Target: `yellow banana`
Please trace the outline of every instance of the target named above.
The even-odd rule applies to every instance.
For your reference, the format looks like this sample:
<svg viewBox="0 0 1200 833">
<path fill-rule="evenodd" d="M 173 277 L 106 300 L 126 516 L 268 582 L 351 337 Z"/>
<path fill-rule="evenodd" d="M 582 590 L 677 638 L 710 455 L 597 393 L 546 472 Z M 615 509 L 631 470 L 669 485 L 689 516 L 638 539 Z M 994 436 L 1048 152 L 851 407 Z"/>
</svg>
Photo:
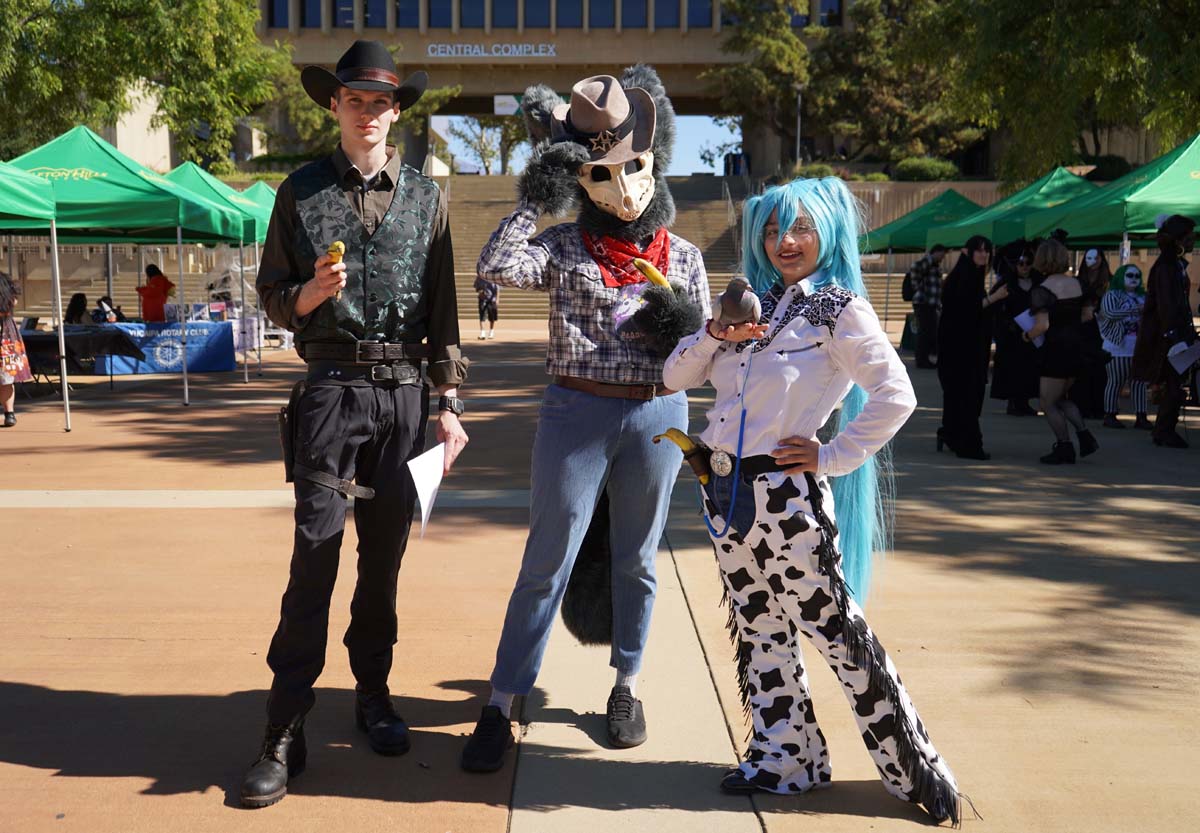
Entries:
<svg viewBox="0 0 1200 833">
<path fill-rule="evenodd" d="M 703 448 L 695 443 L 689 435 L 676 428 L 670 428 L 662 434 L 653 437 L 652 441 L 657 444 L 664 438 L 668 439 L 677 445 L 683 453 L 684 457 L 702 485 L 707 485 L 710 479 L 708 457 Z"/>
<path fill-rule="evenodd" d="M 634 258 L 633 263 L 653 285 L 669 288 L 670 284 L 660 271 L 652 263 L 640 258 Z"/>
<path fill-rule="evenodd" d="M 346 249 L 345 244 L 341 241 L 334 241 L 327 249 L 327 254 L 330 258 L 331 265 L 341 263 Z M 340 288 L 334 295 L 336 300 L 340 300 L 342 294 Z"/>
</svg>

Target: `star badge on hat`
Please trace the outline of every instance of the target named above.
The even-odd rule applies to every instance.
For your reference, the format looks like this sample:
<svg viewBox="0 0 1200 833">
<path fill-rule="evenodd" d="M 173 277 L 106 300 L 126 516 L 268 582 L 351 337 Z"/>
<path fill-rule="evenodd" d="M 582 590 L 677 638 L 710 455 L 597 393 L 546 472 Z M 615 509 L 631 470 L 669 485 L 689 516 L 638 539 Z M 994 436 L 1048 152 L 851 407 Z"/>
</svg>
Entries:
<svg viewBox="0 0 1200 833">
<path fill-rule="evenodd" d="M 604 130 L 591 139 L 591 149 L 592 153 L 596 153 L 607 154 L 617 143 L 617 138 L 613 131 L 609 130 Z"/>
</svg>

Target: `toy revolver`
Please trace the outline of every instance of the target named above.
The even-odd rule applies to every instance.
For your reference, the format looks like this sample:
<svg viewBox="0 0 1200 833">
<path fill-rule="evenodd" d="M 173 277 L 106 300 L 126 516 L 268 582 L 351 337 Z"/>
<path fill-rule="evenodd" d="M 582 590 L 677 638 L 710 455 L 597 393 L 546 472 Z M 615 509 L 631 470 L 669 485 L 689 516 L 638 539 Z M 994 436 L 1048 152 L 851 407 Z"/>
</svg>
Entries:
<svg viewBox="0 0 1200 833">
<path fill-rule="evenodd" d="M 684 458 L 697 477 L 701 485 L 707 485 L 711 477 L 710 458 L 713 453 L 708 447 L 696 441 L 679 429 L 671 428 L 664 433 L 653 437 L 652 441 L 657 444 L 664 438 L 668 439 L 678 445 L 683 452 Z"/>
</svg>

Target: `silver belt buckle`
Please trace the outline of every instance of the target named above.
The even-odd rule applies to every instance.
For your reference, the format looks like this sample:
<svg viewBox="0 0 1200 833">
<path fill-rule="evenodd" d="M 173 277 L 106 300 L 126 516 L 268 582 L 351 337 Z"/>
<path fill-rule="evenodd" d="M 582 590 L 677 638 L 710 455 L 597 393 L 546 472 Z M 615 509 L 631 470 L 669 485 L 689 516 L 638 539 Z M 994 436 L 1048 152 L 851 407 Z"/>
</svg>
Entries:
<svg viewBox="0 0 1200 833">
<path fill-rule="evenodd" d="M 727 452 L 720 450 L 715 450 L 712 454 L 710 460 L 710 467 L 714 474 L 723 477 L 729 476 L 733 471 L 733 462 L 732 458 Z"/>
</svg>

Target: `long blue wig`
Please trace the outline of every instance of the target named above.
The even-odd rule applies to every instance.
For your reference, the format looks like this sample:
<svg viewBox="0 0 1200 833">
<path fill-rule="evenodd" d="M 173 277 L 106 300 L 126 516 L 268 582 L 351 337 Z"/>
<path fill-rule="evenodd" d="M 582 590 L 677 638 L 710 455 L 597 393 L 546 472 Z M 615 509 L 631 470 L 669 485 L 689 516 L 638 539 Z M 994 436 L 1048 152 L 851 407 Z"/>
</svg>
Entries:
<svg viewBox="0 0 1200 833">
<path fill-rule="evenodd" d="M 862 278 L 858 242 L 863 226 L 862 207 L 839 177 L 800 179 L 767 189 L 763 194 L 747 199 L 743 213 L 743 254 L 745 275 L 755 291 L 761 295 L 782 279 L 768 259 L 764 246 L 764 227 L 774 212 L 780 229 L 788 229 L 799 216 L 806 216 L 817 233 L 819 245 L 818 270 L 809 277 L 817 287 L 832 283 L 866 299 L 868 295 Z M 833 491 L 845 579 L 858 603 L 864 604 L 869 591 L 875 555 L 890 547 L 892 480 L 889 453 L 886 449 L 870 457 L 855 471 L 833 479 Z M 843 430 L 863 410 L 868 394 L 855 384 L 842 403 L 839 430 Z"/>
</svg>

